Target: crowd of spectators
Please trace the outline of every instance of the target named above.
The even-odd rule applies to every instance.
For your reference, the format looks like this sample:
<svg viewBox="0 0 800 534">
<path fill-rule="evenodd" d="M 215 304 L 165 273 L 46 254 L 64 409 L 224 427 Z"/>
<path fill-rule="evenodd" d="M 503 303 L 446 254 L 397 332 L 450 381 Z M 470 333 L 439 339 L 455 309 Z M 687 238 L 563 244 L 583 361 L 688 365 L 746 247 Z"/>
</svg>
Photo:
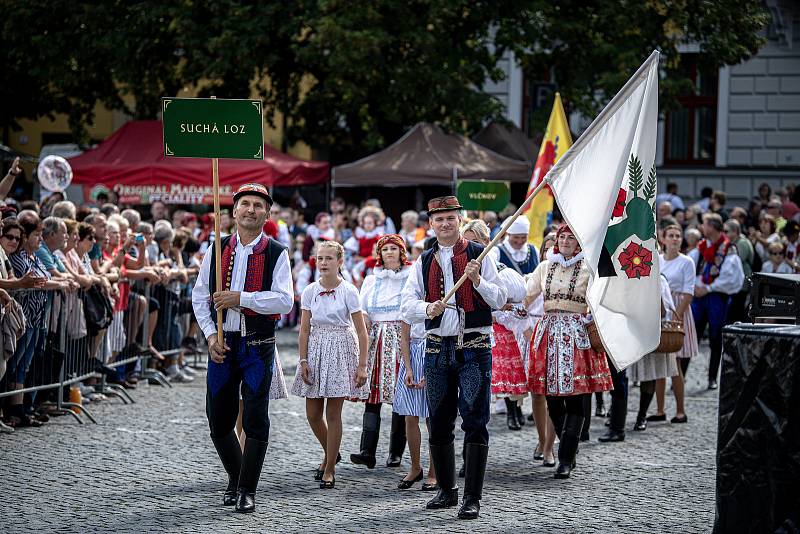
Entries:
<svg viewBox="0 0 800 534">
<path fill-rule="evenodd" d="M 3 354 L 0 358 L 0 431 L 10 432 L 19 427 L 40 427 L 59 412 L 47 401 L 63 392 L 57 390 L 13 392 L 59 382 L 60 373 L 88 377 L 77 385 L 82 402 L 99 402 L 106 398 L 98 384 L 98 376 L 105 375 L 107 381 L 128 389 L 135 389 L 139 380 L 153 371 L 163 372 L 167 379 L 176 382 L 191 382 L 196 371 L 186 364 L 186 355 L 195 352 L 197 327 L 192 319 L 189 292 L 201 261 L 198 220 L 192 213 L 175 212 L 171 220 L 161 204 L 152 205 L 151 220 L 143 222 L 140 212 L 108 203 L 92 207 L 77 205 L 57 194 L 41 202 L 5 198 L 0 211 L 0 295 Z M 142 354 L 152 369 L 141 369 Z M 16 173 L 14 165 L 8 175 Z"/>
<path fill-rule="evenodd" d="M 52 366 L 60 327 L 67 330 L 66 359 L 83 362 L 79 370 L 106 374 L 109 381 L 133 389 L 148 370 L 132 365 L 114 366 L 114 362 L 145 352 L 150 363 L 173 382 L 192 381 L 195 371 L 187 365 L 185 355 L 197 351 L 198 328 L 191 314 L 190 293 L 204 253 L 214 242 L 214 214 L 198 215 L 189 210 L 172 209 L 159 200 L 150 204 L 145 213 L 108 202 L 79 206 L 57 194 L 40 201 L 6 199 L 0 208 L 0 303 L 3 307 L 4 356 L 0 358 L 1 430 L 41 425 L 53 415 L 43 403 L 50 395 L 8 393 L 37 385 L 35 366 Z M 746 277 L 755 272 L 784 273 L 800 272 L 797 254 L 800 225 L 799 190 L 792 185 L 775 192 L 765 183 L 746 207 L 728 207 L 725 192 L 704 188 L 699 202 L 687 206 L 674 183 L 669 185 L 655 200 L 658 228 L 677 225 L 683 230 L 682 253 L 690 254 L 716 225 L 736 249 L 746 281 L 732 299 L 725 321 L 745 320 L 749 287 Z M 346 253 L 342 276 L 358 286 L 375 265 L 372 248 L 381 234 L 398 233 L 405 240 L 411 261 L 418 257 L 433 234 L 425 211 L 404 210 L 397 225 L 382 209 L 379 201 L 371 199 L 356 207 L 334 197 L 326 210 L 313 214 L 298 194 L 288 207 L 275 203 L 263 231 L 289 248 L 296 298 L 318 277 L 313 255 L 314 243 L 331 239 L 343 244 Z M 468 218 L 483 218 L 493 238 L 516 207 L 510 204 L 504 212 L 467 213 Z M 89 378 L 80 385 L 84 401 L 102 401 L 105 396 L 95 388 L 96 378 Z M 9 327 L 21 315 L 25 320 L 13 349 L 5 341 Z M 229 211 L 222 210 L 219 223 L 222 236 L 236 231 Z M 278 327 L 296 327 L 300 307 L 296 306 L 293 312 L 281 318 Z M 97 319 L 96 307 L 105 300 L 110 311 L 108 325 Z M 6 195 L 15 167 L 0 184 L 0 195 Z M 560 222 L 557 211 L 545 234 L 553 231 Z"/>
</svg>

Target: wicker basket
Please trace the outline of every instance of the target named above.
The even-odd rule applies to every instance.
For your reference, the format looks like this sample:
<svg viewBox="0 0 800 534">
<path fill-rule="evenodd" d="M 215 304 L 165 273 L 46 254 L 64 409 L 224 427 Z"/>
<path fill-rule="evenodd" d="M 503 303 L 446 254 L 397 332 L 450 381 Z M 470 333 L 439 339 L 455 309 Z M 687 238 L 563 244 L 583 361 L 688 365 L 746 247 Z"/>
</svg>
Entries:
<svg viewBox="0 0 800 534">
<path fill-rule="evenodd" d="M 683 324 L 682 322 L 674 321 L 662 321 L 661 334 L 660 342 L 655 352 L 664 353 L 673 353 L 679 351 L 683 346 L 685 334 Z"/>
<path fill-rule="evenodd" d="M 586 325 L 586 329 L 589 336 L 590 343 L 593 350 L 597 352 L 605 352 L 605 349 L 603 345 L 596 326 L 594 320 Z"/>
</svg>

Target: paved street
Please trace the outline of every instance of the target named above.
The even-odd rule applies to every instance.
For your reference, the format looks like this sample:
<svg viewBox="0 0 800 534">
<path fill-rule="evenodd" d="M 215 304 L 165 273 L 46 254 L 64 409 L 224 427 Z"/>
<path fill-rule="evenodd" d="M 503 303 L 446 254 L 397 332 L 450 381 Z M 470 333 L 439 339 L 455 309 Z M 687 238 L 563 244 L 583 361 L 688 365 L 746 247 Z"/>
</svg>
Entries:
<svg viewBox="0 0 800 534">
<path fill-rule="evenodd" d="M 100 531 L 161 532 L 398 532 L 443 529 L 453 532 L 709 532 L 713 525 L 717 394 L 704 390 L 708 348 L 690 367 L 687 405 L 688 425 L 653 424 L 644 432 L 629 432 L 625 444 L 603 445 L 596 442 L 604 419 L 592 418 L 592 442 L 582 444 L 573 478 L 565 482 L 553 479 L 553 470 L 533 465 L 531 458 L 537 435 L 529 422 L 520 433 L 506 430 L 504 414 L 491 419 L 491 450 L 481 518 L 473 523 L 454 520 L 455 510 L 428 512 L 423 505 L 433 494 L 394 488 L 408 465 L 406 455 L 402 469 L 382 468 L 387 453 L 390 410 L 385 406 L 378 468 L 371 470 L 350 464 L 346 459 L 359 446 L 361 406 L 346 404 L 342 457 L 334 491 L 320 491 L 312 473 L 322 454 L 305 420 L 303 400 L 295 397 L 273 403 L 271 442 L 257 497 L 257 513 L 238 515 L 220 504 L 225 475 L 209 440 L 204 410 L 205 387 L 203 377 L 170 389 L 144 385 L 132 393 L 138 403 L 126 406 L 113 399 L 92 406 L 100 425 L 79 425 L 70 417 L 57 417 L 42 428 L 0 436 L 4 532 Z M 279 345 L 287 381 L 293 381 L 296 333 L 280 332 Z M 628 425 L 632 427 L 639 390 L 632 387 Z M 674 416 L 674 403 L 668 398 L 668 417 Z"/>
</svg>

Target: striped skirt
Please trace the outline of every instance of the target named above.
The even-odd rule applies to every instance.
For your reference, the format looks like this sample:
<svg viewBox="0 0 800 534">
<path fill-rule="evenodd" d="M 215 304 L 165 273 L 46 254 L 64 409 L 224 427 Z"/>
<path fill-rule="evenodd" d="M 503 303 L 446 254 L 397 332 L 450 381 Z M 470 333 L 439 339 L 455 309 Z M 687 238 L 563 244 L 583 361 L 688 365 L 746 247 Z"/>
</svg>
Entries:
<svg viewBox="0 0 800 534">
<path fill-rule="evenodd" d="M 691 306 L 687 306 L 683 316 L 683 322 L 685 335 L 682 349 L 673 354 L 677 358 L 683 358 L 687 359 L 697 355 L 699 351 L 697 335 Z M 676 306 L 684 296 L 680 293 L 672 291 L 671 293 Z"/>
<path fill-rule="evenodd" d="M 398 374 L 393 406 L 393 411 L 400 415 L 417 416 L 421 418 L 427 418 L 429 414 L 427 399 L 425 389 L 411 389 L 404 384 L 407 371 L 404 360 L 401 358 Z M 422 339 L 412 339 L 410 346 L 410 357 L 414 382 L 419 383 L 424 377 L 425 338 Z"/>
</svg>

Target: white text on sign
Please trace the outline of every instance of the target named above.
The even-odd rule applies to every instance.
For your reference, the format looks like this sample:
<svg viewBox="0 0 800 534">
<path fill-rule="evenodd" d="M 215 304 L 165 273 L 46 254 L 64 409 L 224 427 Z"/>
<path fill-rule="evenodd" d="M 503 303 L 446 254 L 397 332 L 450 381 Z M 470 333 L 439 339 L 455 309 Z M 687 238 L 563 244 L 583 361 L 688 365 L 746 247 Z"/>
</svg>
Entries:
<svg viewBox="0 0 800 534">
<path fill-rule="evenodd" d="M 245 134 L 245 125 L 241 124 L 223 124 L 221 132 L 216 123 L 211 124 L 205 123 L 180 123 L 180 133 L 188 133 L 235 134 Z"/>
</svg>

